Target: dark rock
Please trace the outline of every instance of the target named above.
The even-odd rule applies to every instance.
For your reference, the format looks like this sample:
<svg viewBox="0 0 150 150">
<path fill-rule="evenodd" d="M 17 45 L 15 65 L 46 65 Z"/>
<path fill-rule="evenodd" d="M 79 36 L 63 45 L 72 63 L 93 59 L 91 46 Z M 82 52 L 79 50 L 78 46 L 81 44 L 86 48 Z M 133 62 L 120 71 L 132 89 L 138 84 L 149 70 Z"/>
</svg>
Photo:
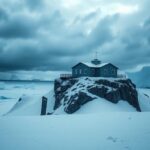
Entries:
<svg viewBox="0 0 150 150">
<path fill-rule="evenodd" d="M 71 90 L 74 91 L 78 88 L 74 88 L 74 89 Z"/>
<path fill-rule="evenodd" d="M 138 100 L 138 95 L 137 93 L 135 83 L 134 85 L 130 79 L 126 79 L 128 80 L 118 80 L 115 82 L 110 81 L 106 80 L 99 80 L 95 82 L 96 84 L 100 85 L 105 85 L 105 87 L 103 86 L 102 87 L 98 86 L 93 87 L 89 88 L 88 89 L 89 92 L 95 95 L 106 99 L 112 102 L 113 103 L 118 103 L 119 100 L 124 100 L 128 102 L 130 104 L 138 110 L 136 111 L 141 111 Z M 112 88 L 113 89 L 109 92 L 106 92 L 110 89 L 108 88 Z"/>
<path fill-rule="evenodd" d="M 116 103 L 120 100 L 120 96 L 118 91 L 112 91 L 110 92 L 104 95 L 106 96 L 104 98 L 114 103 Z"/>
<path fill-rule="evenodd" d="M 149 98 L 149 95 L 148 95 L 144 93 L 145 96 Z"/>
<path fill-rule="evenodd" d="M 73 78 L 71 79 L 66 80 L 58 79 L 60 80 L 55 80 L 54 90 L 55 92 L 55 99 L 54 110 L 55 110 L 63 104 L 65 109 L 63 110 L 66 112 L 70 114 L 73 113 L 79 109 L 80 109 L 80 107 L 88 102 L 93 100 L 95 98 L 94 95 L 105 99 L 113 103 L 117 103 L 121 100 L 127 101 L 130 104 L 134 107 L 135 107 L 137 111 L 141 111 L 138 100 L 138 94 L 136 90 L 136 86 L 134 85 L 130 79 L 123 80 L 119 79 L 116 78 L 114 81 L 110 81 L 106 79 L 98 79 L 93 85 L 92 79 L 86 78 L 85 77 L 85 81 L 90 81 L 91 79 L 91 84 L 88 84 L 88 86 L 82 82 L 80 82 L 80 79 Z M 69 89 L 76 84 L 76 86 L 71 90 L 72 94 L 72 95 L 69 96 Z M 88 92 L 91 94 L 93 94 L 93 97 L 92 97 L 87 94 Z M 82 89 L 82 91 L 78 91 L 78 88 Z"/>
<path fill-rule="evenodd" d="M 42 99 L 41 111 L 41 115 L 46 115 L 47 105 L 47 98 L 43 96 Z"/>
<path fill-rule="evenodd" d="M 18 102 L 22 101 L 22 98 L 19 98 Z"/>
<path fill-rule="evenodd" d="M 79 92 L 79 93 L 72 96 L 71 97 L 69 101 L 69 103 L 65 109 L 65 112 L 69 114 L 71 114 L 78 110 L 81 106 L 82 105 L 83 105 L 88 102 L 93 100 L 94 98 L 89 96 L 85 93 L 83 92 Z"/>
<path fill-rule="evenodd" d="M 72 85 L 73 85 L 79 81 L 79 79 L 70 79 L 71 86 Z"/>
<path fill-rule="evenodd" d="M 124 100 L 128 102 L 130 104 L 138 110 L 136 111 L 141 111 L 138 100 L 138 95 L 136 90 L 136 86 L 132 83 L 132 81 L 128 79 L 129 80 L 118 80 L 115 82 L 110 81 L 106 80 L 99 80 L 94 83 L 97 83 L 99 85 L 105 85 L 105 88 L 104 86 L 100 87 L 100 86 L 93 87 L 88 89 L 89 92 L 95 95 L 106 99 L 114 103 L 118 103 L 119 100 Z M 108 89 L 111 88 L 113 89 L 110 92 L 106 92 L 110 90 Z"/>
<path fill-rule="evenodd" d="M 108 89 L 104 86 L 94 86 L 96 87 L 92 86 L 94 87 L 88 88 L 88 92 L 89 92 L 97 96 L 104 98 L 106 94 Z"/>
<path fill-rule="evenodd" d="M 48 111 L 47 115 L 52 115 L 54 113 L 49 113 Z"/>
<path fill-rule="evenodd" d="M 79 80 L 75 79 L 67 79 L 69 80 L 63 79 L 65 80 L 61 79 L 57 79 L 54 81 L 54 85 L 55 99 L 54 110 L 55 110 L 61 105 L 61 101 L 64 97 L 64 96 L 69 88 L 70 88 Z"/>
</svg>

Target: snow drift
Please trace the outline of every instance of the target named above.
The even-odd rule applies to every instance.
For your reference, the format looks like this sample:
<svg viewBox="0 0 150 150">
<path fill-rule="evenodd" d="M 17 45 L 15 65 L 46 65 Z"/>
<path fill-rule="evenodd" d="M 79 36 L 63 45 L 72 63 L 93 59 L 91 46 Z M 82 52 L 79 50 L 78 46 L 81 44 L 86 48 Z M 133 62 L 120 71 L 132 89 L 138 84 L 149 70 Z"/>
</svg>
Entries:
<svg viewBox="0 0 150 150">
<path fill-rule="evenodd" d="M 125 112 L 146 111 L 150 111 L 150 99 L 149 95 L 145 94 L 144 91 L 137 90 L 135 85 L 130 81 L 132 80 L 124 79 L 125 80 L 114 78 L 90 78 L 84 77 L 82 78 L 65 80 L 59 79 L 55 80 L 54 89 L 47 94 L 42 96 L 47 97 L 47 103 L 46 114 L 68 114 L 72 113 L 79 114 L 103 112 Z M 23 95 L 13 107 L 6 115 L 41 115 L 42 97 L 36 96 L 27 96 Z"/>
</svg>

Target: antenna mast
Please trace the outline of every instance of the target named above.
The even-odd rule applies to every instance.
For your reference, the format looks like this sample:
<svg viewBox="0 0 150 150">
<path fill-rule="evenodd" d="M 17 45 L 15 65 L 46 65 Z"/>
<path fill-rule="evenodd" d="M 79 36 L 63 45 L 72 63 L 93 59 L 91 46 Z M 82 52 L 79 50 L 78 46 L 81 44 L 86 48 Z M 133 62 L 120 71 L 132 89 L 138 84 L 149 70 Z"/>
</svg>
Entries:
<svg viewBox="0 0 150 150">
<path fill-rule="evenodd" d="M 95 59 L 98 59 L 98 53 L 96 49 L 95 55 Z"/>
<path fill-rule="evenodd" d="M 95 58 L 91 61 L 94 65 L 98 65 L 102 62 L 98 59 L 98 54 L 97 49 L 95 53 Z"/>
</svg>

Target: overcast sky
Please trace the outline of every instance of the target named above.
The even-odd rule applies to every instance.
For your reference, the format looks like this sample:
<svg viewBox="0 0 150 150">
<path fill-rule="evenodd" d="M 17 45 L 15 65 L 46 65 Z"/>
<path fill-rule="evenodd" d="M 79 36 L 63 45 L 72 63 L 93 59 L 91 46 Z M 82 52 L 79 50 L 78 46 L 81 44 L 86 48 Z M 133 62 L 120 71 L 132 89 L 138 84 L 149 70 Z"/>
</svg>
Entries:
<svg viewBox="0 0 150 150">
<path fill-rule="evenodd" d="M 70 71 L 72 66 L 81 61 L 89 61 L 94 58 L 94 53 L 98 50 L 98 56 L 101 61 L 106 62 L 111 62 L 123 70 L 129 71 L 136 70 L 142 66 L 149 65 L 150 61 L 150 0 L 1 0 L 0 3 L 0 78 L 9 78 L 13 79 L 22 78 L 44 78 L 49 79 L 57 74 L 61 71 Z"/>
</svg>

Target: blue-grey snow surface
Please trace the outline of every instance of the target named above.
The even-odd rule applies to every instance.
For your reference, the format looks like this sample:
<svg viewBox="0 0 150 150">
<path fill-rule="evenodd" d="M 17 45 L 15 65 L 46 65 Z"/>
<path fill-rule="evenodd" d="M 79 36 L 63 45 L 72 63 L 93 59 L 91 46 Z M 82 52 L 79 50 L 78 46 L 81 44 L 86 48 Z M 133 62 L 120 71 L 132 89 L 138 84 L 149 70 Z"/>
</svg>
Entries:
<svg viewBox="0 0 150 150">
<path fill-rule="evenodd" d="M 150 90 L 142 89 L 138 89 L 140 101 L 140 106 L 142 107 L 142 111 L 147 111 L 145 112 L 137 112 L 132 109 L 129 105 L 121 102 L 113 107 L 111 103 L 109 104 L 103 100 L 99 101 L 94 101 L 84 106 L 82 110 L 79 110 L 76 114 L 70 115 L 63 114 L 46 116 L 38 116 L 40 108 L 34 106 L 39 106 L 39 99 L 36 98 L 46 93 L 48 88 L 44 88 L 42 91 L 42 86 L 37 88 L 32 84 L 26 89 L 17 87 L 13 88 L 10 86 L 6 86 L 6 84 L 2 82 L 1 87 L 1 96 L 7 96 L 10 98 L 15 95 L 18 100 L 18 95 L 24 93 L 24 97 L 25 101 L 23 101 L 15 106 L 16 109 L 11 111 L 10 115 L 0 116 L 0 150 L 150 150 L 150 108 Z M 0 103 L 0 109 L 2 114 L 10 109 L 13 105 L 11 100 L 3 99 Z M 52 96 L 50 91 L 48 97 Z M 126 110 L 122 113 L 122 108 Z M 101 108 L 101 111 L 97 110 Z M 1 104 L 5 104 L 5 106 Z"/>
<path fill-rule="evenodd" d="M 0 81 L 0 116 L 6 113 L 13 107 L 20 97 L 24 96 L 22 95 L 30 97 L 31 95 L 34 99 L 34 97 L 39 97 L 45 94 L 51 90 L 52 87 L 53 89 L 53 83 L 51 82 L 34 82 L 30 81 L 26 82 L 20 81 Z"/>
<path fill-rule="evenodd" d="M 43 117 L 37 116 L 39 117 L 0 117 L 0 144 L 1 150 L 150 150 L 150 113 L 145 113 L 133 112 L 125 113 L 103 113 L 91 115 L 56 115 Z"/>
</svg>

